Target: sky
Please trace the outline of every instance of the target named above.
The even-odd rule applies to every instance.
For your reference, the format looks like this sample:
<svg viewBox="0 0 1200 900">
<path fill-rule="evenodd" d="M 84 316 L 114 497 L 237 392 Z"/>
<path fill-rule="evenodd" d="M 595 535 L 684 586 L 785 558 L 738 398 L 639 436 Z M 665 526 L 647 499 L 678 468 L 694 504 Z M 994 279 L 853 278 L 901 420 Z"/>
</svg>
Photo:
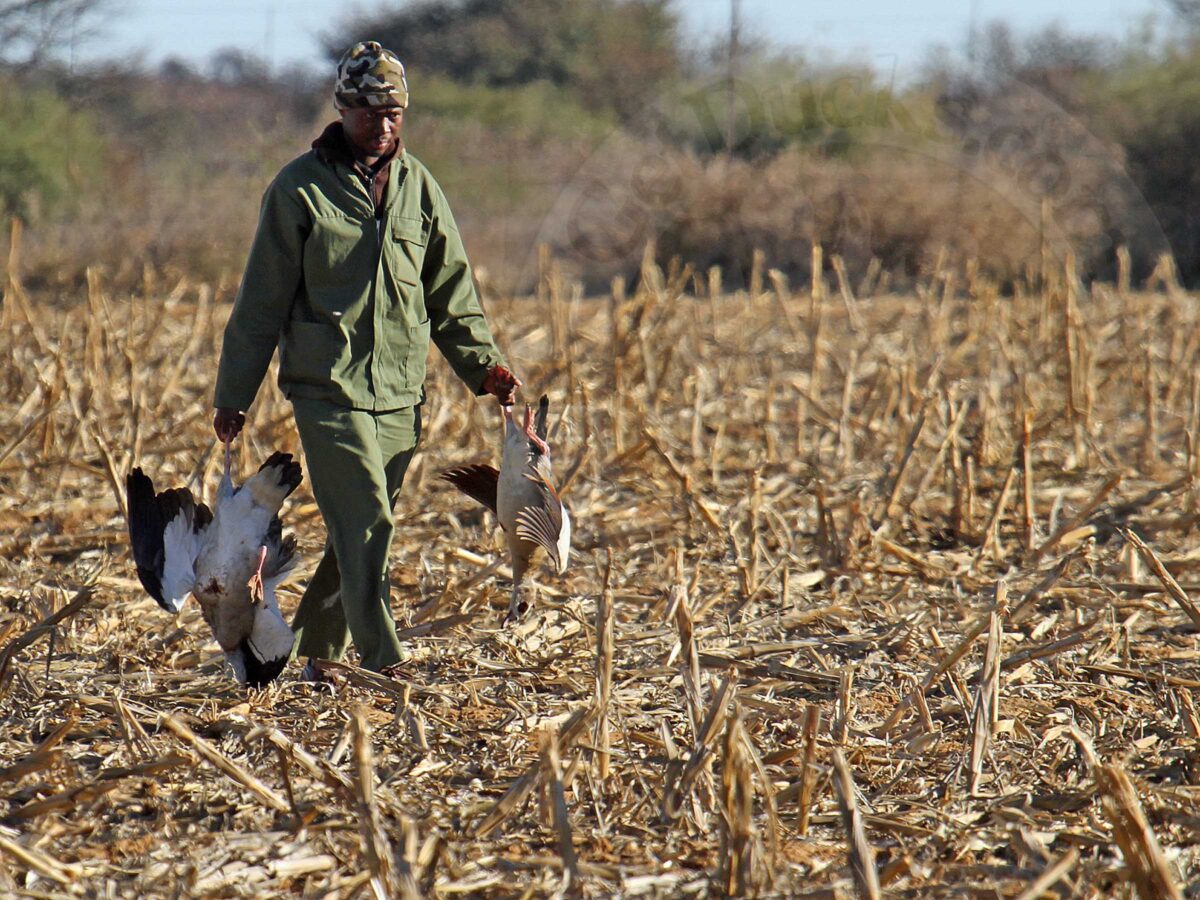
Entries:
<svg viewBox="0 0 1200 900">
<path fill-rule="evenodd" d="M 868 62 L 878 69 L 909 73 L 921 64 L 931 44 L 961 49 L 972 25 L 1002 19 L 1022 32 L 1057 23 L 1072 31 L 1120 37 L 1153 16 L 1161 23 L 1170 20 L 1164 0 L 859 0 L 740 0 L 742 22 L 747 33 L 787 47 L 800 48 L 819 60 Z M 76 51 L 79 60 L 134 55 L 153 65 L 171 56 L 202 63 L 217 49 L 232 47 L 273 58 L 277 64 L 321 64 L 319 35 L 358 10 L 383 8 L 387 3 L 366 4 L 348 0 L 115 0 L 115 12 L 101 24 L 100 35 Z M 727 34 L 731 0 L 677 0 L 686 29 L 692 36 Z"/>
</svg>

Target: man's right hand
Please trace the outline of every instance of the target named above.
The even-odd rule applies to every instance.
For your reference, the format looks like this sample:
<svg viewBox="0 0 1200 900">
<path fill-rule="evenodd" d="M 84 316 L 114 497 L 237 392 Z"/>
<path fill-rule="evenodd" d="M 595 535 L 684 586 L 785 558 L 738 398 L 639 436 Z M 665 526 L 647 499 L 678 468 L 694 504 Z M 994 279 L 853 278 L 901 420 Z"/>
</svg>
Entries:
<svg viewBox="0 0 1200 900">
<path fill-rule="evenodd" d="M 245 424 L 245 417 L 243 413 L 235 409 L 227 408 L 217 408 L 214 415 L 213 428 L 218 438 L 223 442 L 230 442 L 239 434 Z"/>
<path fill-rule="evenodd" d="M 488 370 L 482 385 L 482 391 L 496 397 L 502 406 L 512 406 L 514 402 L 514 393 L 517 388 L 523 386 L 523 382 L 504 366 L 500 365 L 495 365 Z"/>
</svg>

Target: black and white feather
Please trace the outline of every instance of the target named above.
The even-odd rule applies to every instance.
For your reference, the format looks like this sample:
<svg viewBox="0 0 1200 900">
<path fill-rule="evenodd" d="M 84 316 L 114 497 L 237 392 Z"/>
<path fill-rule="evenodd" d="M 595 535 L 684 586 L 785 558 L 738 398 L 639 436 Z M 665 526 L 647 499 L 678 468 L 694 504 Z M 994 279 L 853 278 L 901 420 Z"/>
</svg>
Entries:
<svg viewBox="0 0 1200 900">
<path fill-rule="evenodd" d="M 284 500 L 301 483 L 301 470 L 290 454 L 273 453 L 256 474 L 239 487 L 233 485 L 227 462 L 213 510 L 195 500 L 186 488 L 175 488 L 156 493 L 151 479 L 138 467 L 127 476 L 128 524 L 136 571 L 147 592 L 166 610 L 177 614 L 189 592 L 197 599 L 203 616 L 240 682 L 261 686 L 273 680 L 287 664 L 295 638 L 279 609 L 275 592 L 297 562 L 295 540 L 284 535 L 278 514 Z"/>
</svg>

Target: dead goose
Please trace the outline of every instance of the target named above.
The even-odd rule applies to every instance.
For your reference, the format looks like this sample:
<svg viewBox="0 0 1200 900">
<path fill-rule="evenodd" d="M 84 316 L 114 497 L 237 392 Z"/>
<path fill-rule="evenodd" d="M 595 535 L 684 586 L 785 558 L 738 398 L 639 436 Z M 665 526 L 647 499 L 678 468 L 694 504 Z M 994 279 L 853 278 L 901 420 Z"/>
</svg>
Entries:
<svg viewBox="0 0 1200 900">
<path fill-rule="evenodd" d="M 224 471 L 213 510 L 195 501 L 187 488 L 174 488 L 156 494 L 151 479 L 138 467 L 127 476 L 129 534 L 137 573 L 148 593 L 168 612 L 178 613 L 188 592 L 197 598 L 204 618 L 232 666 L 238 681 L 260 687 L 273 680 L 285 667 L 293 647 L 293 634 L 280 612 L 274 593 L 296 562 L 294 537 L 283 535 L 278 512 L 285 498 L 302 482 L 300 466 L 288 453 L 275 452 L 239 489 L 234 487 L 230 473 L 230 454 L 227 446 Z"/>
<path fill-rule="evenodd" d="M 525 580 L 538 552 L 544 551 L 559 575 L 566 571 L 570 546 L 571 522 L 568 509 L 561 500 L 553 482 L 549 447 L 546 441 L 547 396 L 542 396 L 535 420 L 530 406 L 526 405 L 523 424 L 518 426 L 510 408 L 504 408 L 505 434 L 499 470 L 487 464 L 473 464 L 446 471 L 441 477 L 494 512 L 506 535 L 511 559 L 513 586 L 506 622 L 514 621 L 531 606 L 536 594 L 534 586 Z"/>
</svg>

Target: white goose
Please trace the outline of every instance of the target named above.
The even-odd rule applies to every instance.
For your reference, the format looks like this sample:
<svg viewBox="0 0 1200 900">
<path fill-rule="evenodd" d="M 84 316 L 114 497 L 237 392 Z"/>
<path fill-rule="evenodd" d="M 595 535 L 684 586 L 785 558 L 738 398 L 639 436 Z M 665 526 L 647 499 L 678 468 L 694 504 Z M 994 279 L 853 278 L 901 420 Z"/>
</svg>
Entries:
<svg viewBox="0 0 1200 900">
<path fill-rule="evenodd" d="M 494 512 L 508 541 L 513 577 L 512 595 L 505 622 L 514 621 L 530 608 L 536 596 L 536 588 L 525 580 L 538 552 L 544 551 L 559 575 L 566 571 L 570 548 L 571 524 L 569 511 L 560 498 L 552 480 L 550 449 L 546 441 L 547 396 L 542 396 L 535 420 L 530 406 L 526 405 L 523 424 L 518 426 L 510 408 L 503 408 L 505 431 L 500 470 L 485 464 L 473 464 L 446 471 L 441 477 Z"/>
<path fill-rule="evenodd" d="M 287 664 L 294 642 L 293 632 L 281 615 L 274 593 L 296 563 L 294 537 L 283 535 L 278 512 L 285 498 L 302 482 L 300 466 L 288 453 L 275 452 L 239 489 L 234 487 L 230 473 L 230 450 L 226 444 L 224 473 L 217 492 L 214 512 L 194 500 L 187 488 L 174 488 L 156 494 L 151 479 L 136 467 L 127 477 L 128 521 L 131 544 L 139 578 L 150 595 L 168 612 L 178 613 L 188 592 L 197 598 L 204 618 L 231 665 L 239 682 L 261 687 L 273 680 Z"/>
</svg>

